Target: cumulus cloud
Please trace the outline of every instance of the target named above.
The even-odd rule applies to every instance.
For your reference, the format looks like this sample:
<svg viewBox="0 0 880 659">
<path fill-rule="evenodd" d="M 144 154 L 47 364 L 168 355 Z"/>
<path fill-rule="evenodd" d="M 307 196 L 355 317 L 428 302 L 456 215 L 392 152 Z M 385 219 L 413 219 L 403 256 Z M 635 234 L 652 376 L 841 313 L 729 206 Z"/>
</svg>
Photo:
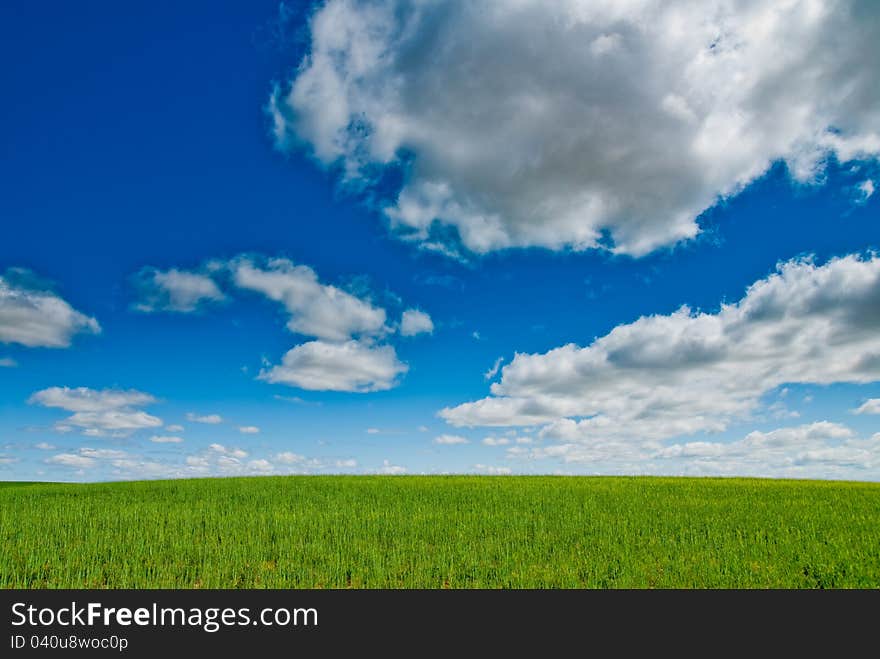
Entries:
<svg viewBox="0 0 880 659">
<path fill-rule="evenodd" d="M 342 343 L 331 343 L 323 341 L 312 341 L 298 345 L 285 353 L 281 364 L 262 370 L 260 379 L 273 383 L 281 383 L 309 390 L 356 392 L 362 393 L 392 389 L 396 384 L 397 378 L 408 370 L 408 366 L 399 360 L 393 347 L 389 345 L 375 346 L 352 340 Z"/>
<path fill-rule="evenodd" d="M 880 59 L 880 9 L 876 4 L 851 0 L 828 3 L 806 0 L 778 3 L 674 0 L 669 2 L 585 2 L 581 0 L 460 3 L 425 2 L 418 0 L 327 0 L 311 18 L 309 49 L 292 79 L 276 88 L 269 101 L 277 145 L 286 150 L 306 145 L 323 165 L 340 167 L 344 180 L 369 184 L 389 167 L 403 170 L 403 185 L 384 210 L 391 224 L 404 237 L 452 254 L 443 226 L 456 230 L 465 248 L 477 253 L 519 246 L 583 249 L 605 247 L 619 253 L 640 255 L 697 235 L 699 214 L 761 176 L 774 162 L 785 161 L 795 180 L 816 182 L 829 155 L 845 161 L 876 158 L 880 152 L 880 93 L 872 63 Z"/>
<path fill-rule="evenodd" d="M 306 265 L 296 265 L 288 259 L 270 259 L 262 265 L 249 258 L 241 257 L 230 262 L 235 284 L 239 287 L 258 292 L 275 301 L 282 303 L 290 316 L 287 326 L 290 331 L 322 340 L 340 342 L 359 336 L 378 337 L 387 331 L 385 310 L 375 306 L 369 301 L 356 296 L 332 285 L 322 284 L 313 270 Z"/>
<path fill-rule="evenodd" d="M 414 309 L 410 309 L 403 312 L 400 325 L 400 332 L 402 336 L 414 336 L 423 333 L 433 333 L 434 325 L 430 315 L 422 311 Z"/>
<path fill-rule="evenodd" d="M 221 415 L 217 414 L 200 415 L 192 412 L 186 414 L 186 419 L 191 422 L 204 424 L 215 425 L 222 423 L 223 419 Z"/>
<path fill-rule="evenodd" d="M 184 426 L 177 424 L 173 424 L 165 426 L 165 430 L 170 433 L 178 433 L 184 431 Z"/>
<path fill-rule="evenodd" d="M 847 256 L 833 259 L 821 266 L 809 260 L 795 260 L 780 264 L 776 272 L 750 286 L 741 301 L 722 305 L 717 313 L 697 312 L 685 307 L 669 315 L 648 316 L 620 326 L 585 347 L 569 344 L 542 354 L 518 354 L 502 371 L 501 381 L 491 385 L 491 396 L 439 412 L 448 422 L 460 426 L 509 426 L 543 424 L 539 436 L 562 441 L 634 439 L 657 440 L 700 432 L 725 430 L 732 420 L 747 418 L 758 408 L 763 394 L 788 383 L 868 383 L 880 380 L 880 257 Z"/>
<path fill-rule="evenodd" d="M 143 269 L 135 278 L 135 286 L 138 292 L 139 299 L 134 308 L 145 313 L 158 312 L 178 312 L 183 313 L 194 312 L 209 303 L 222 301 L 226 297 L 210 275 L 206 273 L 185 271 L 174 268 L 164 271 L 149 267 Z"/>
<path fill-rule="evenodd" d="M 440 445 L 457 445 L 468 444 L 469 440 L 461 436 L 446 434 L 442 434 L 434 439 L 433 443 Z"/>
<path fill-rule="evenodd" d="M 503 446 L 511 444 L 511 439 L 506 437 L 500 437 L 488 436 L 483 439 L 481 443 L 487 446 Z"/>
<path fill-rule="evenodd" d="M 856 414 L 880 414 L 880 398 L 867 399 L 865 402 L 853 411 Z"/>
<path fill-rule="evenodd" d="M 29 347 L 65 348 L 69 346 L 74 335 L 81 333 L 98 334 L 102 330 L 97 320 L 78 311 L 54 292 L 37 287 L 32 281 L 32 276 L 26 270 L 10 269 L 0 276 L 0 343 L 16 343 Z M 15 366 L 10 359 L 4 366 Z"/>
<path fill-rule="evenodd" d="M 162 420 L 143 411 L 134 408 L 149 405 L 156 402 L 155 398 L 151 395 L 140 391 L 112 389 L 96 390 L 84 387 L 73 388 L 65 387 L 51 387 L 34 393 L 29 399 L 30 403 L 52 408 L 61 408 L 74 414 L 55 424 L 55 429 L 64 432 L 78 429 L 82 434 L 99 437 L 106 436 L 125 437 L 140 429 L 162 426 Z"/>
<path fill-rule="evenodd" d="M 238 428 L 240 433 L 245 434 L 257 434 L 260 432 L 260 428 L 256 426 L 242 426 Z"/>
</svg>

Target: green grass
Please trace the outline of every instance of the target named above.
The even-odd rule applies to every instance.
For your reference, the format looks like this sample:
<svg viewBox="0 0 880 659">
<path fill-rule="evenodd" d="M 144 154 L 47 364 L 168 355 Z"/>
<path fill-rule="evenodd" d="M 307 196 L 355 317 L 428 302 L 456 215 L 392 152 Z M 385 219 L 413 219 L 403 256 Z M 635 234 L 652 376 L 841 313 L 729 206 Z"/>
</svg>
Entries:
<svg viewBox="0 0 880 659">
<path fill-rule="evenodd" d="M 305 476 L 91 484 L 10 484 L 0 487 L 0 588 L 240 588 L 411 588 L 647 588 L 777 588 L 880 588 L 880 484 L 736 479 L 529 477 L 432 477 Z"/>
</svg>

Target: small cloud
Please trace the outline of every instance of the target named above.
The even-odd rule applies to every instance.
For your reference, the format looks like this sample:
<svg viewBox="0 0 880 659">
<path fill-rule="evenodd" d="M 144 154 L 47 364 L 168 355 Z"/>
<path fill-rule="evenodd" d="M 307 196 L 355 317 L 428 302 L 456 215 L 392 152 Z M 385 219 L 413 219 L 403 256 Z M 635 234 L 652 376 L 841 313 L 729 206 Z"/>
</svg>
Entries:
<svg viewBox="0 0 880 659">
<path fill-rule="evenodd" d="M 186 418 L 188 421 L 198 423 L 215 425 L 224 422 L 221 416 L 217 414 L 202 415 L 198 415 L 194 413 L 187 413 Z"/>
<path fill-rule="evenodd" d="M 857 186 L 857 203 L 864 204 L 874 194 L 876 187 L 874 181 L 867 179 Z"/>
<path fill-rule="evenodd" d="M 421 432 L 429 432 L 429 428 L 426 426 L 422 425 L 418 427 L 418 431 Z"/>
<path fill-rule="evenodd" d="M 14 359 L 6 357 L 7 358 L 0 358 L 0 368 L 13 368 L 18 366 L 18 363 Z"/>
<path fill-rule="evenodd" d="M 419 310 L 414 309 L 410 309 L 403 312 L 400 327 L 400 332 L 402 336 L 414 336 L 423 333 L 433 333 L 434 325 L 430 315 Z"/>
<path fill-rule="evenodd" d="M 133 306 L 137 310 L 145 313 L 164 312 L 188 313 L 200 310 L 207 303 L 225 301 L 225 296 L 210 275 L 205 273 L 184 271 L 173 268 L 166 271 L 160 271 L 153 268 L 145 268 L 135 276 L 134 283 L 140 300 Z"/>
<path fill-rule="evenodd" d="M 184 441 L 182 438 L 175 436 L 152 436 L 150 439 L 151 442 L 158 443 L 181 443 Z"/>
<path fill-rule="evenodd" d="M 379 473 L 387 475 L 400 475 L 407 472 L 407 468 L 402 466 L 393 464 L 387 459 L 383 461 L 383 466 L 379 469 Z"/>
<path fill-rule="evenodd" d="M 480 332 L 475 330 L 471 333 L 472 338 L 478 341 L 482 340 L 482 338 Z"/>
<path fill-rule="evenodd" d="M 860 407 L 859 407 L 852 411 L 855 414 L 872 414 L 870 415 L 880 414 L 880 398 L 867 399 Z"/>
<path fill-rule="evenodd" d="M 173 424 L 165 427 L 165 430 L 170 433 L 178 433 L 184 431 L 184 426 L 177 424 Z"/>
<path fill-rule="evenodd" d="M 214 443 L 209 446 L 209 450 L 221 455 L 239 459 L 244 458 L 248 456 L 248 452 L 237 448 L 228 448 L 223 445 L 216 443 Z"/>
<path fill-rule="evenodd" d="M 240 433 L 245 434 L 257 434 L 260 432 L 260 428 L 255 426 L 242 426 L 238 428 Z"/>
<path fill-rule="evenodd" d="M 353 468 L 357 467 L 358 462 L 354 459 L 344 459 L 340 460 L 336 460 L 333 465 L 337 468 Z"/>
<path fill-rule="evenodd" d="M 459 445 L 468 444 L 469 440 L 461 436 L 448 434 L 444 434 L 437 437 L 433 440 L 434 443 L 440 445 Z"/>
<path fill-rule="evenodd" d="M 487 465 L 479 464 L 475 464 L 474 467 L 476 470 L 484 473 L 488 475 L 510 475 L 512 472 L 511 468 L 500 466 Z"/>
<path fill-rule="evenodd" d="M 381 431 L 377 428 L 368 428 L 366 431 L 367 434 L 379 434 Z"/>
<path fill-rule="evenodd" d="M 58 454 L 45 460 L 46 463 L 80 469 L 89 468 L 97 464 L 94 458 L 76 454 L 67 453 L 65 454 Z"/>
<path fill-rule="evenodd" d="M 37 444 L 36 443 L 35 448 L 42 450 L 52 450 L 56 449 L 56 446 L 48 443 L 46 442 L 41 442 Z"/>
<path fill-rule="evenodd" d="M 292 452 L 283 452 L 275 455 L 275 460 L 283 464 L 298 464 L 306 461 L 306 456 Z"/>
<path fill-rule="evenodd" d="M 256 459 L 248 462 L 247 467 L 250 472 L 263 473 L 267 473 L 272 472 L 274 468 L 268 460 L 264 459 Z"/>
<path fill-rule="evenodd" d="M 490 436 L 482 439 L 482 444 L 489 446 L 502 446 L 507 445 L 511 443 L 510 439 L 504 437 L 500 438 Z"/>
<path fill-rule="evenodd" d="M 484 373 L 484 379 L 488 381 L 494 378 L 498 373 L 504 360 L 504 357 L 499 357 L 494 363 L 490 369 Z"/>
</svg>

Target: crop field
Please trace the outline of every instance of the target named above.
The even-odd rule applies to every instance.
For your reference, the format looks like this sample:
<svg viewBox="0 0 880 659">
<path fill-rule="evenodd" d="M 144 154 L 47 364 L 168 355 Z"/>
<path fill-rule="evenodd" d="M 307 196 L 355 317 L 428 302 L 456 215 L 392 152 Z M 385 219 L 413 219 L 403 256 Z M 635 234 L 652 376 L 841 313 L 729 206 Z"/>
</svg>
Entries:
<svg viewBox="0 0 880 659">
<path fill-rule="evenodd" d="M 620 477 L 302 476 L 84 484 L 0 484 L 0 587 L 11 588 L 678 588 L 880 588 L 880 484 L 802 481 Z"/>
</svg>

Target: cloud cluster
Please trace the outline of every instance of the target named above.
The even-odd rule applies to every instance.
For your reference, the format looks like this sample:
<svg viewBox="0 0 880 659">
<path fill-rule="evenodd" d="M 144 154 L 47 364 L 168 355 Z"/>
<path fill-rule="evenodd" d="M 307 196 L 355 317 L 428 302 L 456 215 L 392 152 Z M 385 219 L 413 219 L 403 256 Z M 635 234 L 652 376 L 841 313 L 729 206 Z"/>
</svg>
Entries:
<svg viewBox="0 0 880 659">
<path fill-rule="evenodd" d="M 807 259 L 780 263 L 776 272 L 750 286 L 740 301 L 722 305 L 716 313 L 698 312 L 685 307 L 669 315 L 649 316 L 618 326 L 586 347 L 569 344 L 542 354 L 519 354 L 502 369 L 501 381 L 491 385 L 491 396 L 439 412 L 449 422 L 458 426 L 497 426 L 542 425 L 540 437 L 569 442 L 657 440 L 700 432 L 725 430 L 733 420 L 745 419 L 757 409 L 763 395 L 787 383 L 868 383 L 880 380 L 880 256 L 849 256 L 833 259 L 820 266 Z"/>
<path fill-rule="evenodd" d="M 203 302 L 226 299 L 218 281 L 231 289 L 254 292 L 282 305 L 287 315 L 287 329 L 296 334 L 313 339 L 295 346 L 284 355 L 280 364 L 263 369 L 258 377 L 266 381 L 312 390 L 356 392 L 369 392 L 391 389 L 409 368 L 399 360 L 390 339 L 398 330 L 403 337 L 433 332 L 433 321 L 428 313 L 414 309 L 404 310 L 399 324 L 389 324 L 387 311 L 366 297 L 323 282 L 312 268 L 284 258 L 266 258 L 242 255 L 226 261 L 211 261 L 198 271 L 144 269 L 139 276 L 140 301 L 135 306 L 146 311 L 195 311 Z"/>
<path fill-rule="evenodd" d="M 346 472 L 358 468 L 358 462 L 352 458 L 316 458 L 288 452 L 256 457 L 246 450 L 213 442 L 206 448 L 187 454 L 167 454 L 160 458 L 142 454 L 136 451 L 85 447 L 53 455 L 42 462 L 49 465 L 68 468 L 81 472 L 89 471 L 92 477 L 111 477 L 115 479 L 184 478 L 212 476 L 236 476 L 282 474 L 301 474 L 321 472 Z M 55 449 L 48 445 L 45 449 Z"/>
<path fill-rule="evenodd" d="M 393 331 L 387 324 L 387 312 L 367 300 L 334 286 L 320 282 L 315 272 L 307 266 L 294 264 L 286 259 L 271 259 L 261 265 L 249 258 L 242 257 L 231 261 L 234 281 L 238 287 L 255 291 L 282 304 L 290 316 L 287 326 L 290 331 L 316 339 L 295 346 L 284 355 L 281 363 L 262 371 L 259 377 L 268 382 L 285 384 L 309 390 L 359 392 L 383 391 L 394 387 L 399 376 L 409 369 L 399 360 L 393 345 L 377 344 Z"/>
<path fill-rule="evenodd" d="M 583 249 L 602 247 L 637 256 L 697 235 L 699 214 L 761 176 L 774 162 L 784 161 L 797 181 L 817 182 L 829 156 L 844 161 L 876 158 L 880 152 L 880 92 L 873 64 L 880 58 L 880 5 L 859 0 L 766 2 L 751 0 L 588 2 L 581 0 L 455 3 L 414 0 L 327 0 L 311 17 L 309 50 L 289 82 L 276 88 L 269 102 L 277 144 L 282 150 L 307 146 L 321 163 L 341 167 L 344 180 L 370 183 L 387 168 L 403 168 L 404 184 L 384 212 L 402 236 L 450 253 L 442 226 L 454 228 L 465 248 L 480 253 L 516 246 Z"/>
<path fill-rule="evenodd" d="M 97 320 L 76 310 L 67 302 L 52 291 L 36 287 L 29 282 L 30 276 L 25 270 L 7 270 L 5 274 L 0 276 L 0 343 L 16 343 L 29 347 L 65 348 L 69 346 L 74 335 L 81 333 L 98 334 L 102 330 Z M 5 366 L 15 365 L 9 359 Z"/>
<path fill-rule="evenodd" d="M 735 441 L 696 441 L 665 444 L 659 442 L 597 439 L 551 445 L 527 449 L 516 447 L 507 449 L 508 457 L 518 461 L 555 459 L 568 463 L 588 464 L 602 473 L 637 473 L 756 476 L 761 477 L 880 478 L 880 432 L 867 439 L 858 438 L 852 430 L 843 425 L 826 421 L 821 421 L 794 427 L 779 428 L 768 432 L 754 431 Z"/>
<path fill-rule="evenodd" d="M 74 414 L 55 424 L 56 431 L 67 432 L 77 429 L 84 435 L 99 437 L 126 437 L 140 429 L 160 427 L 163 423 L 161 419 L 136 408 L 149 405 L 156 402 L 153 396 L 139 391 L 111 389 L 96 390 L 84 387 L 73 388 L 65 387 L 51 387 L 34 393 L 29 399 L 30 403 L 52 408 L 60 408 Z"/>
</svg>

